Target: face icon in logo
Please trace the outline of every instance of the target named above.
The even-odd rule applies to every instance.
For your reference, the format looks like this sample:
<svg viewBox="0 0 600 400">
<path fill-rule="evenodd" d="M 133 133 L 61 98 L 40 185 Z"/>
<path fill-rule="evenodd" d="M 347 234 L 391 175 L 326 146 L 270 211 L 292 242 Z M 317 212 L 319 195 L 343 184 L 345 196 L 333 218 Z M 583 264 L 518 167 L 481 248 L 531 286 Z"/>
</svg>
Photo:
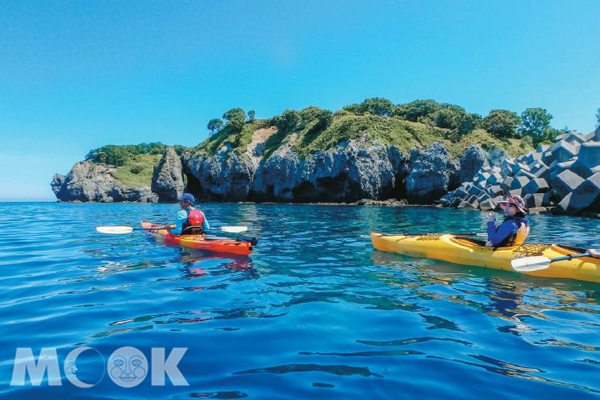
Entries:
<svg viewBox="0 0 600 400">
<path fill-rule="evenodd" d="M 98 384 L 103 379 L 105 371 L 104 366 L 104 359 L 98 350 L 90 347 L 77 347 L 69 353 L 63 364 L 65 374 L 68 380 L 74 385 L 80 388 L 90 388 Z M 82 370 L 84 376 L 88 382 L 83 382 L 77 375 L 79 370 L 77 367 L 77 361 L 80 356 L 84 358 L 81 361 L 85 367 Z M 89 383 L 90 378 L 95 382 L 93 383 Z M 85 355 L 81 355 L 85 352 Z"/>
<path fill-rule="evenodd" d="M 147 360 L 143 353 L 132 347 L 123 347 L 113 352 L 108 363 L 108 369 L 109 375 L 113 382 L 120 386 L 128 388 L 136 386 L 143 381 L 147 374 L 148 366 Z"/>
<path fill-rule="evenodd" d="M 77 370 L 74 359 L 69 359 L 66 361 L 65 368 L 65 373 L 75 375 L 77 371 Z"/>
</svg>

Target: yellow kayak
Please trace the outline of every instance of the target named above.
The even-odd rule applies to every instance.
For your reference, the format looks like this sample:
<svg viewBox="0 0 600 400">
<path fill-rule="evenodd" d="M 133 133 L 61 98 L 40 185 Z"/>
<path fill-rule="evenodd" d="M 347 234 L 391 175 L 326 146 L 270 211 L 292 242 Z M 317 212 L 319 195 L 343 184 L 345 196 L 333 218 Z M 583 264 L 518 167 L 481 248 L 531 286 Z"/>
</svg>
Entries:
<svg viewBox="0 0 600 400">
<path fill-rule="evenodd" d="M 458 264 L 512 271 L 511 261 L 518 258 L 540 256 L 546 257 L 551 259 L 559 257 L 585 253 L 584 249 L 552 244 L 533 244 L 528 243 L 517 246 L 497 248 L 486 247 L 484 242 L 465 237 L 449 234 L 398 235 L 392 236 L 374 232 L 371 236 L 371 240 L 375 249 L 387 252 L 392 252 L 413 257 L 441 260 Z M 547 269 L 522 273 L 539 277 L 566 278 L 600 283 L 600 259 L 585 257 L 551 263 Z"/>
</svg>

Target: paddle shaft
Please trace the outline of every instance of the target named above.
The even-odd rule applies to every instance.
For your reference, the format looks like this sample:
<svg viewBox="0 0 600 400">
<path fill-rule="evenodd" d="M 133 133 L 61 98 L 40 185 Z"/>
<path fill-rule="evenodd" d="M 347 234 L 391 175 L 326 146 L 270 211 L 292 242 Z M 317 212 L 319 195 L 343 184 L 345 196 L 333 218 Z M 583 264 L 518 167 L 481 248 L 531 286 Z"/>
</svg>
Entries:
<svg viewBox="0 0 600 400">
<path fill-rule="evenodd" d="M 428 233 L 408 234 L 393 234 L 383 233 L 379 235 L 382 236 L 413 236 L 434 235 L 438 235 L 438 233 Z M 483 237 L 484 235 L 487 236 L 487 234 L 483 233 L 443 233 L 445 234 L 449 234 L 455 236 L 479 236 Z"/>
<path fill-rule="evenodd" d="M 131 228 L 134 230 L 157 230 L 164 229 L 169 230 L 174 229 L 173 227 L 169 226 L 156 226 L 158 227 L 148 228 Z M 226 233 L 234 233 L 236 232 L 231 232 L 223 231 L 219 228 L 212 228 L 208 230 L 215 231 L 219 231 Z"/>
<path fill-rule="evenodd" d="M 258 239 L 254 237 L 245 236 L 237 234 L 236 239 L 240 241 L 250 242 L 253 246 L 256 246 Z M 163 227 L 147 228 L 132 228 L 135 230 L 152 230 L 163 229 L 172 228 L 168 226 L 161 226 Z M 209 230 L 219 230 L 220 232 L 220 228 L 212 228 Z M 235 232 L 231 232 L 223 231 L 225 233 L 233 233 Z"/>
<path fill-rule="evenodd" d="M 584 254 L 571 255 L 555 258 L 550 260 L 551 263 L 554 262 L 570 260 L 575 259 L 573 258 L 591 257 L 591 254 L 589 253 L 582 253 Z"/>
<path fill-rule="evenodd" d="M 258 243 L 258 239 L 254 237 L 245 236 L 237 234 L 239 235 L 236 236 L 236 240 L 240 241 L 249 242 L 254 246 Z M 169 229 L 172 227 L 168 226 L 155 226 L 157 227 L 149 228 L 137 228 L 129 227 L 130 229 L 140 231 L 154 231 L 162 229 Z M 214 229 L 209 229 L 212 230 L 220 230 L 220 228 L 212 228 Z M 234 233 L 236 232 L 232 232 L 222 231 L 225 233 Z"/>
</svg>

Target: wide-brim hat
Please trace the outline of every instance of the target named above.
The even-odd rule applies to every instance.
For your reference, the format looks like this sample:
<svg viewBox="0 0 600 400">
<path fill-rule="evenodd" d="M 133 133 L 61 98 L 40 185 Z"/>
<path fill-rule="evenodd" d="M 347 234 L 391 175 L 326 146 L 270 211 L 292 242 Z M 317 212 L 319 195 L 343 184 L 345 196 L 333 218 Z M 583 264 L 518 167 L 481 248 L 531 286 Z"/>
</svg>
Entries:
<svg viewBox="0 0 600 400">
<path fill-rule="evenodd" d="M 525 214 L 527 214 L 527 209 L 525 203 L 525 202 L 521 196 L 513 195 L 506 195 L 503 200 L 498 203 L 503 204 L 511 205 L 515 206 L 518 210 Z"/>
</svg>

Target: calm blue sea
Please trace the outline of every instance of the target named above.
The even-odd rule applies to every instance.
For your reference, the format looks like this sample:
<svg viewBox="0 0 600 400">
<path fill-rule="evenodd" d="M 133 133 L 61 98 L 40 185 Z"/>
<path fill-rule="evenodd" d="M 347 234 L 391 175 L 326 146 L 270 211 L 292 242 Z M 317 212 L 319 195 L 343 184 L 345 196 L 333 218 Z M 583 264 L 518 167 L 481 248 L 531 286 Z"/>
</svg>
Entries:
<svg viewBox="0 0 600 400">
<path fill-rule="evenodd" d="M 169 223 L 177 210 L 177 205 L 6 203 L 0 205 L 0 394 L 3 399 L 148 399 L 152 398 L 271 399 L 387 399 L 391 398 L 452 399 L 519 399 L 596 398 L 600 393 L 600 284 L 539 278 L 376 252 L 364 236 L 373 230 L 400 232 L 482 231 L 486 217 L 480 212 L 429 208 L 398 208 L 339 206 L 210 204 L 202 207 L 212 224 L 247 225 L 260 242 L 250 259 L 196 252 L 162 245 L 139 232 L 123 236 L 98 235 L 93 226 L 105 224 L 138 225 L 141 219 Z M 533 215 L 533 241 L 562 243 L 580 246 L 600 245 L 599 220 Z M 37 362 L 60 366 L 59 377 L 50 383 L 47 372 L 35 387 L 27 374 L 23 387 L 12 385 L 17 348 L 30 349 Z M 152 350 L 159 348 L 168 356 L 174 348 L 188 348 L 176 366 L 190 386 L 174 386 L 168 376 L 163 387 L 152 381 L 151 369 L 160 364 Z M 119 368 L 132 370 L 140 384 L 127 388 L 115 383 L 111 377 L 117 365 L 111 355 L 126 346 L 136 349 L 147 361 L 140 367 L 129 359 Z M 74 360 L 76 371 L 67 369 L 69 352 L 91 346 Z M 84 389 L 72 383 L 73 378 L 95 385 Z M 56 349 L 56 356 L 38 357 L 43 349 Z M 26 365 L 28 357 L 16 364 Z"/>
</svg>

